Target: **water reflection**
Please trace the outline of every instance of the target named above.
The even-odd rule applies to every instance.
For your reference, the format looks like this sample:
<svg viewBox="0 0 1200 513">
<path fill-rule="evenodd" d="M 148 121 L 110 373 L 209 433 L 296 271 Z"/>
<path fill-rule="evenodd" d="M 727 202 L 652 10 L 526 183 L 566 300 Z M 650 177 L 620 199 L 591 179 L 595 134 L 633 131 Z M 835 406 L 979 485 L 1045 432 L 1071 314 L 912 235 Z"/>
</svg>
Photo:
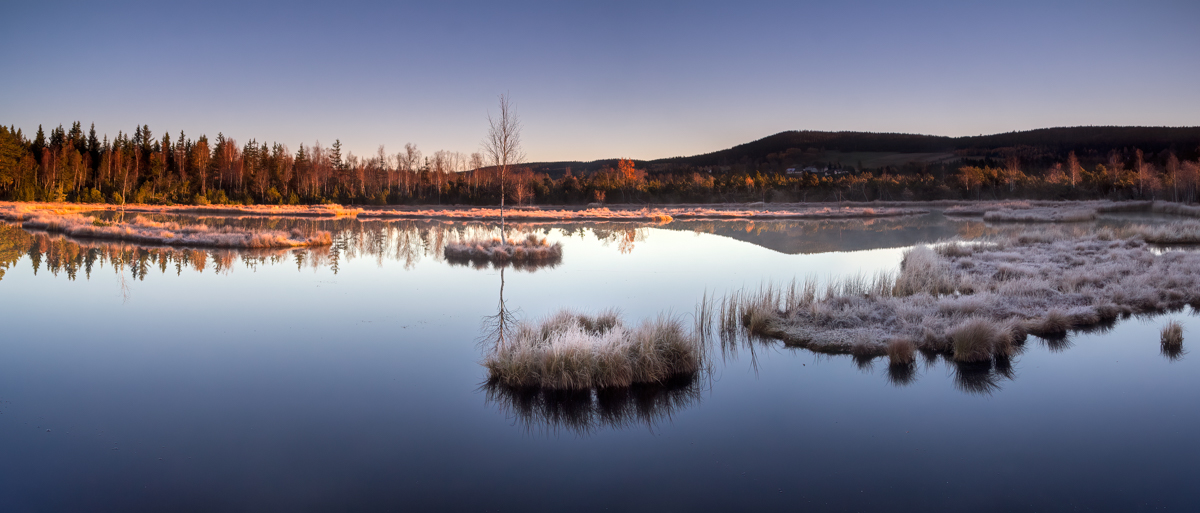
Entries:
<svg viewBox="0 0 1200 513">
<path fill-rule="evenodd" d="M 591 390 L 556 390 L 537 387 L 521 388 L 510 387 L 489 381 L 480 387 L 485 393 L 485 404 L 494 407 L 529 433 L 550 435 L 567 432 L 580 436 L 587 436 L 606 429 L 623 429 L 642 426 L 652 430 L 664 422 L 669 422 L 677 413 L 700 402 L 702 396 L 704 380 L 697 375 L 673 379 L 659 384 L 636 384 L 632 386 Z"/>
<path fill-rule="evenodd" d="M 201 249 L 166 246 L 148 246 L 117 242 L 91 241 L 77 241 L 64 236 L 41 233 L 30 233 L 16 227 L 0 225 L 0 280 L 4 271 L 24 256 L 28 256 L 34 275 L 43 270 L 55 275 L 65 274 L 70 281 L 76 279 L 81 271 L 88 280 L 95 270 L 106 266 L 120 273 L 127 269 L 132 280 L 142 280 L 154 270 L 164 274 L 171 271 L 180 276 L 186 270 L 201 272 L 209 270 L 222 275 L 230 272 L 238 261 L 251 270 L 262 264 L 279 264 L 293 259 L 302 267 L 306 265 L 317 267 L 325 265 L 328 260 L 328 248 L 297 250 L 257 250 Z"/>
<path fill-rule="evenodd" d="M 526 272 L 555 268 L 562 263 L 561 258 L 538 262 L 498 263 L 483 261 L 445 259 L 444 249 L 448 243 L 497 236 L 496 227 L 490 224 L 437 221 L 359 221 L 352 219 L 273 218 L 253 217 L 238 218 L 196 217 L 140 214 L 155 221 L 197 223 L 216 228 L 230 226 L 246 229 L 329 231 L 335 235 L 329 247 L 269 249 L 192 248 L 73 238 L 65 235 L 26 230 L 10 224 L 0 223 L 0 276 L 24 256 L 28 256 L 36 273 L 44 267 L 56 275 L 64 271 L 72 281 L 81 269 L 89 279 L 93 266 L 110 264 L 120 269 L 131 267 L 133 280 L 141 280 L 155 267 L 164 273 L 171 268 L 179 275 L 185 269 L 226 273 L 239 261 L 251 270 L 260 265 L 293 262 L 299 269 L 328 269 L 337 274 L 348 260 L 371 258 L 381 267 L 385 261 L 400 262 L 406 270 L 427 259 L 481 269 L 507 267 Z M 598 225 L 512 225 L 509 233 L 547 235 L 556 230 L 564 236 L 593 236 L 604 245 L 615 244 L 621 253 L 633 252 L 635 244 L 646 239 L 648 227 L 631 223 L 603 223 Z M 118 215 L 110 212 L 107 217 Z"/>
<path fill-rule="evenodd" d="M 1048 351 L 1052 353 L 1061 353 L 1069 349 L 1074 346 L 1074 343 L 1067 334 L 1062 334 L 1037 336 L 1037 337 Z"/>
<path fill-rule="evenodd" d="M 811 254 L 838 251 L 853 251 L 902 247 L 931 242 L 958 235 L 958 228 L 951 224 L 939 213 L 888 218 L 829 219 L 813 220 L 729 220 L 675 221 L 662 227 L 666 229 L 714 234 L 750 243 L 786 254 Z"/>
<path fill-rule="evenodd" d="M 1160 353 L 1170 361 L 1178 361 L 1183 359 L 1187 352 L 1180 346 L 1171 346 L 1164 344 L 1160 344 Z"/>
<path fill-rule="evenodd" d="M 889 364 L 887 368 L 887 381 L 894 386 L 899 387 L 907 386 L 915 382 L 917 377 L 916 366 L 912 364 Z"/>
<path fill-rule="evenodd" d="M 976 395 L 990 395 L 1001 390 L 1003 381 L 1010 381 L 1015 379 L 1015 373 L 1011 361 L 1006 359 L 999 359 L 995 361 L 976 362 L 972 363 L 948 361 L 952 366 L 954 384 L 957 389 L 966 393 Z"/>
</svg>

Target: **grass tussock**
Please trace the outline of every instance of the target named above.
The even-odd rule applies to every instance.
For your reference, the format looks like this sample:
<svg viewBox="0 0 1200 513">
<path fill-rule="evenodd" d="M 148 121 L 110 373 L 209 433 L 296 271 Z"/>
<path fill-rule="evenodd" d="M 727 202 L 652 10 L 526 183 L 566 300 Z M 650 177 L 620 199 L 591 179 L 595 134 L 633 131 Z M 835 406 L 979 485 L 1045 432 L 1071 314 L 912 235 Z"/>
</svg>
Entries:
<svg viewBox="0 0 1200 513">
<path fill-rule="evenodd" d="M 890 366 L 911 366 L 915 364 L 916 360 L 915 354 L 916 350 L 916 346 L 911 340 L 905 339 L 893 339 L 887 344 L 886 351 Z"/>
<path fill-rule="evenodd" d="M 696 331 L 688 330 L 678 317 L 663 315 L 635 326 L 627 326 L 613 310 L 591 316 L 564 310 L 535 322 L 520 322 L 509 339 L 497 342 L 486 355 L 483 364 L 489 371 L 490 380 L 507 387 L 537 387 L 568 390 L 581 390 L 611 387 L 627 387 L 635 384 L 662 383 L 677 377 L 694 375 L 707 365 L 707 350 Z"/>
<path fill-rule="evenodd" d="M 1173 320 L 1167 323 L 1161 330 L 1161 345 L 1166 350 L 1178 350 L 1182 348 L 1183 340 L 1183 329 L 1182 324 L 1177 321 Z"/>
<path fill-rule="evenodd" d="M 452 262 L 491 263 L 501 265 L 510 264 L 556 264 L 562 260 L 562 247 L 560 243 L 550 244 L 547 239 L 530 234 L 526 238 L 517 240 L 512 239 L 504 240 L 498 238 L 469 240 L 447 243 L 444 248 L 444 255 L 447 260 Z"/>
<path fill-rule="evenodd" d="M 1150 246 L 1140 236 L 1113 230 L 1097 232 L 1051 229 L 1000 234 L 965 245 L 961 242 L 914 248 L 906 252 L 897 273 L 881 273 L 871 278 L 856 276 L 820 283 L 810 280 L 783 287 L 769 286 L 733 292 L 720 301 L 720 312 L 714 315 L 722 337 L 752 336 L 783 340 L 786 345 L 835 354 L 890 356 L 889 339 L 910 340 L 919 351 L 945 354 L 962 363 L 999 362 L 1017 354 L 1029 333 L 1043 338 L 1048 345 L 1067 346 L 1070 331 L 1102 328 L 1125 316 L 1160 313 L 1200 303 L 1200 251 L 1166 251 Z"/>
<path fill-rule="evenodd" d="M 994 358 L 1007 358 L 1012 354 L 1013 336 L 1011 327 L 991 319 L 979 317 L 972 317 L 956 325 L 949 330 L 948 335 L 952 341 L 953 353 L 954 360 L 961 362 L 978 362 L 989 361 Z"/>
<path fill-rule="evenodd" d="M 259 249 L 316 246 L 327 246 L 332 244 L 332 235 L 328 231 L 303 232 L 297 229 L 287 231 L 279 230 L 240 228 L 229 226 L 213 228 L 203 224 L 183 224 L 172 222 L 158 222 L 135 215 L 130 222 L 107 221 L 77 213 L 52 211 L 47 209 L 37 209 L 18 213 L 8 212 L 0 214 L 7 220 L 20 222 L 23 228 L 63 234 L 71 237 L 120 241 L 135 243 L 204 247 Z"/>
</svg>

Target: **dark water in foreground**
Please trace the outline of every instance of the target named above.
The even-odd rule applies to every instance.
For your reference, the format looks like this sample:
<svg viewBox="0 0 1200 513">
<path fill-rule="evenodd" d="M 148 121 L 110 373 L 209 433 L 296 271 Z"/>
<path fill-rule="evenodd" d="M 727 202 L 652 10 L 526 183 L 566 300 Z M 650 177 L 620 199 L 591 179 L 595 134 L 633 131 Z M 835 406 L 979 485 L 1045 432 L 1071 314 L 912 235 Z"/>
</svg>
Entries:
<svg viewBox="0 0 1200 513">
<path fill-rule="evenodd" d="M 890 381 L 885 361 L 864 364 L 768 344 L 717 358 L 713 376 L 673 391 L 645 390 L 604 398 L 598 414 L 585 397 L 509 397 L 480 388 L 485 376 L 476 342 L 481 318 L 495 312 L 500 272 L 447 264 L 437 251 L 452 227 L 435 223 L 322 222 L 342 234 L 331 251 L 236 253 L 74 243 L 6 229 L 0 242 L 0 511 L 325 511 L 329 510 L 820 511 L 1187 511 L 1199 504 L 1200 354 L 1171 360 L 1159 352 L 1158 330 L 1169 318 L 1183 321 L 1187 349 L 1200 326 L 1193 311 L 1122 321 L 1111 330 L 1048 343 L 1032 337 L 1010 371 L 973 373 L 939 361 L 923 362 L 907 386 Z M 631 321 L 669 310 L 689 316 L 702 294 L 798 277 L 869 273 L 897 266 L 906 245 L 988 230 L 978 221 L 953 222 L 936 215 L 917 219 L 811 223 L 682 223 L 656 227 L 611 224 L 529 227 L 564 243 L 563 261 L 550 269 L 506 271 L 505 299 L 525 316 L 541 316 L 564 306 L 590 311 L 617 305 Z"/>
</svg>

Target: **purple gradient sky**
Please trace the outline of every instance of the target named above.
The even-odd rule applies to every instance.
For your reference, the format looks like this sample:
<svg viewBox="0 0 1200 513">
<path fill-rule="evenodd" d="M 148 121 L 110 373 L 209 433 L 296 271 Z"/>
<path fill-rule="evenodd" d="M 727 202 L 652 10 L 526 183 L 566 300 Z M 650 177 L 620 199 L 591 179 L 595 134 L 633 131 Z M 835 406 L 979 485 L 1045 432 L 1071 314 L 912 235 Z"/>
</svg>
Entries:
<svg viewBox="0 0 1200 513">
<path fill-rule="evenodd" d="M 0 123 L 31 131 L 79 120 L 109 134 L 148 123 L 157 138 L 165 130 L 214 137 L 219 130 L 241 142 L 253 138 L 289 144 L 341 141 L 354 154 L 371 154 L 383 143 L 391 153 L 411 141 L 425 150 L 477 151 L 498 93 L 509 92 L 524 123 L 524 143 L 530 160 L 586 160 L 621 156 L 648 159 L 713 151 L 789 129 L 886 131 L 962 135 L 1073 125 L 1200 125 L 1200 1 L 960 2 L 535 2 L 339 3 L 169 2 L 15 2 L 0 15 Z"/>
</svg>

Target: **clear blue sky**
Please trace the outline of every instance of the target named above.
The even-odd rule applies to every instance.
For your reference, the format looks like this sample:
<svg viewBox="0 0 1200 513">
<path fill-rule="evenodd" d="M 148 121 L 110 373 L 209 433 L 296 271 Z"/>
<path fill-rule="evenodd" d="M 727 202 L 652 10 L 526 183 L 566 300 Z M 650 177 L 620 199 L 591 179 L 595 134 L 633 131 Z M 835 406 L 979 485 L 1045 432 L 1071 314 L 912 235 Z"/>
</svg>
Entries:
<svg viewBox="0 0 1200 513">
<path fill-rule="evenodd" d="M 0 123 L 31 130 L 79 121 L 109 135 L 147 123 L 157 137 L 165 130 L 215 136 L 219 130 L 241 142 L 254 138 L 296 145 L 338 139 L 356 154 L 373 153 L 381 143 L 392 153 L 411 141 L 425 150 L 477 151 L 498 93 L 509 92 L 523 121 L 525 147 L 530 160 L 586 160 L 621 156 L 645 159 L 710 152 L 790 129 L 882 131 L 961 135 L 1072 125 L 1200 125 L 1200 3 L 1194 0 L 1121 2 L 1013 2 L 960 0 L 943 2 L 511 2 L 332 2 L 328 3 L 184 2 L 8 2 L 0 11 Z"/>
</svg>

